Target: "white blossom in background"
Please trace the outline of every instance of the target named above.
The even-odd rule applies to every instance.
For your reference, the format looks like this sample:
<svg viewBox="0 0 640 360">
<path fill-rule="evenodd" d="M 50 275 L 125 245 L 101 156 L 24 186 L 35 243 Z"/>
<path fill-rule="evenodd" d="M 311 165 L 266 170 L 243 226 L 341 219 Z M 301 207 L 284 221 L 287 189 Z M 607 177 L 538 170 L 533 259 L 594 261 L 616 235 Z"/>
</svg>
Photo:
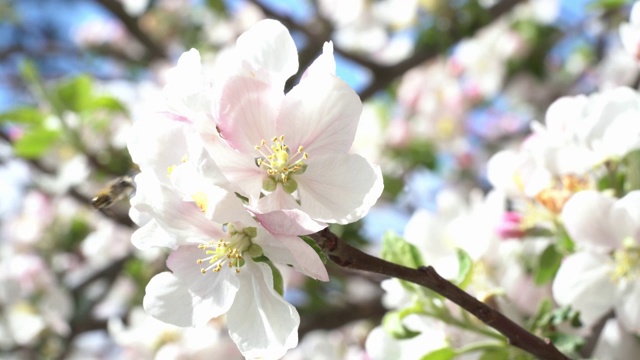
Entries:
<svg viewBox="0 0 640 360">
<path fill-rule="evenodd" d="M 457 250 L 459 248 L 467 252 L 474 261 L 478 261 L 495 248 L 498 239 L 496 230 L 504 210 L 504 198 L 499 192 L 494 192 L 484 197 L 481 193 L 473 192 L 468 203 L 458 194 L 450 190 L 439 193 L 437 200 L 438 208 L 436 212 L 432 212 L 422 209 L 417 210 L 407 224 L 404 233 L 405 239 L 419 249 L 426 264 L 431 265 L 444 277 L 451 279 L 457 275 L 459 264 Z"/>
<path fill-rule="evenodd" d="M 640 2 L 635 2 L 631 9 L 629 17 L 629 22 L 622 23 L 619 28 L 620 38 L 625 49 L 631 56 L 637 60 L 640 60 Z"/>
<path fill-rule="evenodd" d="M 422 359 L 424 355 L 439 349 L 450 345 L 444 324 L 440 323 L 435 320 L 428 317 L 415 314 L 412 314 L 403 319 L 403 325 L 410 330 L 420 332 L 420 334 L 410 339 L 396 339 L 385 331 L 381 326 L 374 328 L 369 334 L 365 343 L 365 348 L 370 359 L 375 360 L 397 359 L 416 360 Z"/>
<path fill-rule="evenodd" d="M 226 359 L 243 359 L 236 347 L 224 333 L 219 324 L 211 323 L 199 328 L 184 328 L 162 322 L 146 314 L 142 308 L 138 307 L 130 311 L 126 326 L 120 318 L 111 318 L 108 323 L 108 329 L 115 342 L 121 347 L 120 358 L 133 360 L 140 359 L 169 359 L 173 358 L 208 359 L 215 357 L 222 357 Z"/>
<path fill-rule="evenodd" d="M 575 309 L 580 311 L 582 321 L 589 327 L 610 311 L 614 309 L 617 319 L 623 328 L 633 333 L 640 334 L 640 303 L 636 300 L 640 298 L 640 191 L 632 191 L 619 200 L 594 191 L 582 191 L 571 197 L 562 210 L 561 218 L 567 232 L 576 243 L 577 251 L 565 258 L 553 282 L 553 296 L 560 305 L 570 305 Z"/>
</svg>

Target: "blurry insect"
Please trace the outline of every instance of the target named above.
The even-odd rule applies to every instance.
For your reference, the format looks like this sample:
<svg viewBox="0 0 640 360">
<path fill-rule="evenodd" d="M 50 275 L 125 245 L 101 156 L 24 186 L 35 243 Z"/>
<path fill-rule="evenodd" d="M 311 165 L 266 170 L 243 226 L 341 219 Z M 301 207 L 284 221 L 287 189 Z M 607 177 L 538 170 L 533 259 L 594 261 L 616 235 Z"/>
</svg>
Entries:
<svg viewBox="0 0 640 360">
<path fill-rule="evenodd" d="M 108 208 L 118 201 L 126 197 L 130 196 L 135 189 L 135 187 L 132 176 L 128 175 L 124 175 L 111 181 L 95 195 L 91 201 L 94 208 L 98 210 L 103 210 Z"/>
</svg>

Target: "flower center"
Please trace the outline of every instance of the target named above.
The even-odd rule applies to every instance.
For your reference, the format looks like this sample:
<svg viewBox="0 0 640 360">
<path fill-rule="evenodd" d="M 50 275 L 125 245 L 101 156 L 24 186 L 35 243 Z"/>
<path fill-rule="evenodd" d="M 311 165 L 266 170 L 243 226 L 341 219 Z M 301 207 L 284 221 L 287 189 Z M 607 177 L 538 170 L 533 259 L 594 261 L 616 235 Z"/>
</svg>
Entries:
<svg viewBox="0 0 640 360">
<path fill-rule="evenodd" d="M 617 250 L 613 254 L 613 258 L 615 262 L 615 267 L 612 272 L 611 275 L 612 280 L 617 282 L 624 280 L 634 280 L 640 278 L 640 248 L 633 239 L 629 238 L 624 240 L 622 248 Z"/>
<path fill-rule="evenodd" d="M 308 153 L 304 152 L 304 147 L 300 146 L 297 150 L 297 152 L 292 155 L 289 148 L 285 143 L 283 135 L 271 139 L 272 145 L 268 146 L 266 140 L 263 139 L 260 144 L 254 147 L 259 152 L 260 156 L 255 159 L 257 166 L 265 170 L 268 175 L 267 180 L 263 181 L 263 188 L 268 191 L 273 191 L 279 182 L 282 184 L 287 192 L 292 193 L 297 188 L 297 184 L 290 178 L 294 174 L 303 174 L 307 166 L 304 161 L 308 159 Z"/>
<path fill-rule="evenodd" d="M 207 243 L 199 244 L 197 247 L 205 252 L 206 257 L 197 260 L 196 263 L 200 265 L 205 264 L 206 266 L 201 268 L 201 273 L 205 275 L 208 271 L 219 272 L 224 268 L 234 268 L 235 272 L 239 273 L 241 268 L 244 264 L 244 259 L 243 254 L 248 251 L 251 257 L 262 255 L 262 250 L 259 245 L 253 243 L 252 239 L 256 237 L 257 232 L 255 227 L 248 227 L 238 231 L 231 223 L 227 227 L 227 232 L 229 236 L 225 241 L 224 239 L 212 240 Z"/>
</svg>

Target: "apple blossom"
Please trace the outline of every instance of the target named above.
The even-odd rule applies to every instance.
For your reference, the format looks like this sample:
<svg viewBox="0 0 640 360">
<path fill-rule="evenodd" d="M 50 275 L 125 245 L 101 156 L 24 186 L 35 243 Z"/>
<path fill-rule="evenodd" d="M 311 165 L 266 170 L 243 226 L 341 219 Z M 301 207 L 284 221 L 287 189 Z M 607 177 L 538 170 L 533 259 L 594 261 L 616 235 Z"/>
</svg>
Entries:
<svg viewBox="0 0 640 360">
<path fill-rule="evenodd" d="M 564 207 L 561 217 L 567 232 L 576 243 L 578 250 L 573 254 L 565 258 L 553 282 L 553 296 L 560 305 L 570 305 L 581 313 L 581 319 L 589 327 L 609 311 L 615 310 L 618 320 L 623 328 L 634 333 L 640 333 L 640 304 L 636 301 L 640 296 L 640 191 L 632 191 L 619 200 L 594 191 L 582 191 L 571 197 Z"/>
<path fill-rule="evenodd" d="M 246 197 L 257 212 L 261 213 L 284 209 L 298 209 L 320 223 L 351 223 L 363 217 L 382 193 L 382 177 L 379 168 L 358 155 L 348 153 L 353 143 L 362 109 L 362 105 L 355 91 L 335 75 L 332 43 L 325 44 L 322 55 L 309 67 L 298 84 L 288 94 L 283 93 L 284 80 L 293 74 L 297 68 L 297 58 L 293 41 L 281 24 L 273 21 L 262 21 L 240 37 L 236 48 L 242 64 L 248 64 L 240 75 L 230 77 L 223 84 L 218 102 L 217 127 L 224 142 L 214 141 L 205 145 L 226 178 L 237 186 L 240 194 Z M 287 50 L 282 52 L 273 52 L 280 48 Z M 251 45 L 258 50 L 249 51 Z"/>
</svg>

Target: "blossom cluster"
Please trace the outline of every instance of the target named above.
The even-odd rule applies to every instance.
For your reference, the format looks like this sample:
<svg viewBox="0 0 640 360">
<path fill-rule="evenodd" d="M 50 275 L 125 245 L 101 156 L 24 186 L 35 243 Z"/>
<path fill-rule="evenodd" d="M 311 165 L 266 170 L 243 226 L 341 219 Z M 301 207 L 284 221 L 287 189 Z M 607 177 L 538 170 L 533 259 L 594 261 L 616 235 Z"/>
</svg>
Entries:
<svg viewBox="0 0 640 360">
<path fill-rule="evenodd" d="M 336 75 L 331 42 L 324 45 L 323 52 L 303 74 L 298 84 L 285 94 L 285 81 L 298 72 L 297 49 L 285 26 L 273 20 L 263 20 L 239 37 L 234 50 L 227 56 L 223 75 L 208 77 L 197 50 L 193 49 L 181 55 L 164 90 L 168 108 L 134 124 L 128 144 L 129 152 L 141 171 L 135 178 L 136 192 L 132 199 L 130 215 L 140 227 L 131 239 L 138 249 L 161 247 L 170 249 L 167 265 L 170 271 L 158 274 L 148 283 L 143 304 L 146 311 L 161 321 L 180 326 L 201 326 L 224 314 L 231 337 L 245 357 L 252 358 L 278 358 L 297 344 L 298 312 L 284 299 L 279 267 L 288 266 L 312 278 L 327 282 L 328 274 L 315 248 L 300 237 L 319 231 L 331 223 L 348 224 L 365 216 L 382 192 L 381 170 L 361 156 L 349 152 L 358 126 L 362 105 L 356 93 Z"/>
</svg>

